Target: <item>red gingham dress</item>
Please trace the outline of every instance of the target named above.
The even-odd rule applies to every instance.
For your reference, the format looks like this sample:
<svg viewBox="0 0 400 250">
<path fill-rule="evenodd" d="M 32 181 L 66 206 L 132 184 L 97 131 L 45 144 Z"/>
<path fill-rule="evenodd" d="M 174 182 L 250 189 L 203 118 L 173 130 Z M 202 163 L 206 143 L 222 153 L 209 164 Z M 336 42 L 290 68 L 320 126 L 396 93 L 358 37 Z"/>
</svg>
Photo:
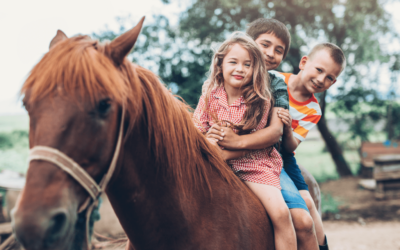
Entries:
<svg viewBox="0 0 400 250">
<path fill-rule="evenodd" d="M 236 175 L 243 180 L 263 184 L 270 185 L 281 189 L 279 176 L 282 169 L 282 158 L 273 146 L 270 154 L 268 154 L 270 148 L 258 150 L 254 150 L 240 158 L 227 161 L 228 165 L 232 168 Z M 210 97 L 208 100 L 210 109 L 217 115 L 219 121 L 225 120 L 236 124 L 240 123 L 246 110 L 246 105 L 242 96 L 229 106 L 227 102 L 227 95 L 225 90 L 223 87 L 219 87 L 211 92 Z M 205 96 L 202 95 L 193 116 L 196 127 L 203 133 L 207 132 L 214 123 L 212 117 L 203 110 L 205 106 Z M 261 121 L 256 128 L 251 131 L 252 133 L 261 129 L 265 128 L 268 118 L 269 103 L 268 103 Z"/>
</svg>

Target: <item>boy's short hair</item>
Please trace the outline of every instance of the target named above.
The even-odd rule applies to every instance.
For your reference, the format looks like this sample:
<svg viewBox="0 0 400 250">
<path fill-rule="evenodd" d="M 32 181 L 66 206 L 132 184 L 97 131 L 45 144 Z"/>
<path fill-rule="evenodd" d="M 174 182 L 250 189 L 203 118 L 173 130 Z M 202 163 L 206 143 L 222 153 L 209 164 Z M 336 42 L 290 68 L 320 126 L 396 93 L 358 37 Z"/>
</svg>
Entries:
<svg viewBox="0 0 400 250">
<path fill-rule="evenodd" d="M 248 25 L 248 29 L 247 27 L 246 33 L 255 40 L 261 35 L 265 33 L 269 34 L 273 34 L 277 37 L 282 40 L 282 41 L 285 45 L 285 50 L 283 55 L 283 59 L 285 58 L 287 54 L 290 47 L 291 36 L 290 35 L 289 31 L 285 25 L 281 22 L 275 19 L 269 18 L 259 18 L 249 24 Z"/>
<path fill-rule="evenodd" d="M 346 58 L 342 50 L 337 45 L 330 43 L 320 43 L 313 47 L 308 56 L 311 59 L 314 54 L 319 51 L 323 49 L 326 49 L 330 55 L 333 61 L 339 65 L 340 67 L 341 65 L 341 71 L 339 72 L 342 72 L 346 66 Z"/>
</svg>

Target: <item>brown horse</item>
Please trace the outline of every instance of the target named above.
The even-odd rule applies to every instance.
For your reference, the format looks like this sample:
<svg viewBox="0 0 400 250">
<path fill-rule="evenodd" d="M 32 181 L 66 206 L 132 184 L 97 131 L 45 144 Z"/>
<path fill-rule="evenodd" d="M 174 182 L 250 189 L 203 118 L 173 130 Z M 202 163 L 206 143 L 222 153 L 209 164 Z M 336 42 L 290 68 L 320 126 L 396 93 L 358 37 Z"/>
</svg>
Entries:
<svg viewBox="0 0 400 250">
<path fill-rule="evenodd" d="M 123 106 L 127 110 L 123 122 L 124 141 L 114 173 L 106 191 L 112 205 L 132 245 L 138 249 L 274 249 L 273 231 L 267 215 L 259 200 L 233 173 L 214 149 L 193 125 L 188 107 L 173 96 L 153 73 L 129 62 L 126 57 L 135 43 L 144 19 L 136 27 L 109 43 L 102 44 L 85 36 L 78 36 L 68 39 L 60 30 L 51 43 L 51 49 L 33 69 L 22 88 L 24 103 L 30 117 L 30 128 L 29 139 L 31 148 L 39 145 L 55 148 L 72 158 L 98 183 L 104 176 L 110 164 L 116 146 Z M 14 235 L 27 250 L 48 249 L 74 249 L 75 228 L 79 220 L 78 210 L 88 197 L 86 190 L 74 179 L 51 162 L 33 159 L 29 164 L 25 186 L 20 196 L 13 214 Z"/>
</svg>

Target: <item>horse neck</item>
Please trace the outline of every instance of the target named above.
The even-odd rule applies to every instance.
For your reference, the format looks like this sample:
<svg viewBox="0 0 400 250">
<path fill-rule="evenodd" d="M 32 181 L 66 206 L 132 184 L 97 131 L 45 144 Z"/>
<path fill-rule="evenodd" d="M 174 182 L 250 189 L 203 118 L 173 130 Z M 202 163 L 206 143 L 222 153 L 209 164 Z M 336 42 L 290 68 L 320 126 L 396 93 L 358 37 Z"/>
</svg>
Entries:
<svg viewBox="0 0 400 250">
<path fill-rule="evenodd" d="M 160 166 L 156 163 L 148 144 L 149 140 L 144 136 L 146 128 L 143 122 L 141 125 L 135 127 L 125 144 L 122 154 L 122 165 L 118 167 L 118 171 L 111 182 L 107 191 L 110 201 L 129 239 L 137 246 L 164 243 L 171 240 L 171 236 L 178 233 L 183 234 L 187 232 L 185 223 L 187 219 L 181 205 L 181 200 L 176 191 L 172 180 L 168 180 L 161 175 L 163 174 L 156 170 L 164 166 Z M 161 235 L 156 229 L 165 228 L 166 225 L 174 230 L 164 230 Z M 154 245 L 148 249 L 163 249 L 158 245 Z"/>
</svg>

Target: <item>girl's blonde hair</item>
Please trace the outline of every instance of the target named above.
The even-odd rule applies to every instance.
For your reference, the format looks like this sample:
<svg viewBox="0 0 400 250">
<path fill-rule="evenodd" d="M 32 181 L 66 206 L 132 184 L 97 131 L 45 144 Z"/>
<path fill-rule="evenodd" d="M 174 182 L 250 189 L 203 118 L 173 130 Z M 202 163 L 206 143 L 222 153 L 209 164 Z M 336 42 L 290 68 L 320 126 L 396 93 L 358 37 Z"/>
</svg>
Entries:
<svg viewBox="0 0 400 250">
<path fill-rule="evenodd" d="M 232 36 L 223 43 L 214 54 L 210 69 L 208 78 L 203 87 L 203 94 L 205 94 L 205 112 L 209 113 L 217 123 L 215 112 L 209 109 L 208 100 L 213 89 L 223 86 L 224 82 L 222 64 L 225 57 L 234 45 L 238 44 L 248 51 L 251 58 L 251 66 L 253 69 L 253 74 L 250 82 L 242 86 L 242 95 L 245 101 L 247 108 L 243 118 L 240 124 L 234 124 L 241 134 L 248 133 L 260 123 L 264 113 L 270 110 L 273 106 L 274 101 L 271 91 L 269 75 L 265 65 L 264 56 L 257 45 L 252 38 L 242 32 L 234 32 Z M 270 103 L 269 110 L 264 110 L 268 101 Z"/>
</svg>

